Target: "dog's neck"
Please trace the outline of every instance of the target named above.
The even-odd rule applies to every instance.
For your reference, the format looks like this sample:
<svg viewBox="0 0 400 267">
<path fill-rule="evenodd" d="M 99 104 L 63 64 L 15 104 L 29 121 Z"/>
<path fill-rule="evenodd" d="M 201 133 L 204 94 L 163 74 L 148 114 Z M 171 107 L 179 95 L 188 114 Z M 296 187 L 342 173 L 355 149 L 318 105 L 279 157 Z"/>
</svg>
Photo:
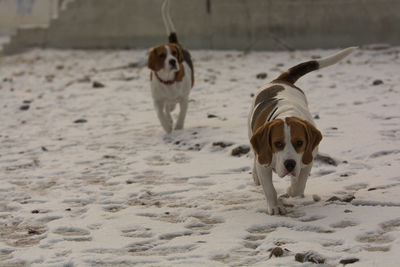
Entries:
<svg viewBox="0 0 400 267">
<path fill-rule="evenodd" d="M 175 83 L 176 81 L 176 76 L 177 72 L 169 71 L 168 71 L 160 70 L 162 71 L 154 72 L 156 77 L 160 83 L 164 84 L 165 85 L 171 85 Z"/>
</svg>

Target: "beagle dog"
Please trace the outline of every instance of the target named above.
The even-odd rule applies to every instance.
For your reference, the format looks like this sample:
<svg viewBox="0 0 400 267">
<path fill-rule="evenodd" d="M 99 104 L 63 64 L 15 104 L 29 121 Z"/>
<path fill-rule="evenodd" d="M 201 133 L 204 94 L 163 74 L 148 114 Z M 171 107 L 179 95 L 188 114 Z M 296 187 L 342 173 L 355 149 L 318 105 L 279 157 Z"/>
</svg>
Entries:
<svg viewBox="0 0 400 267">
<path fill-rule="evenodd" d="M 334 64 L 354 51 L 357 47 L 350 47 L 326 58 L 305 62 L 291 68 L 270 83 L 262 87 L 254 97 L 248 121 L 248 132 L 251 145 L 255 155 L 252 175 L 256 185 L 262 185 L 266 197 L 269 214 L 285 214 L 286 210 L 280 200 L 277 199 L 277 194 L 272 182 L 272 171 L 282 178 L 287 175 L 291 175 L 291 184 L 286 193 L 291 197 L 298 196 L 303 196 L 307 179 L 310 173 L 313 164 L 313 160 L 317 153 L 319 144 L 322 138 L 321 132 L 316 128 L 311 114 L 308 109 L 307 99 L 303 91 L 294 84 L 299 78 L 309 72 L 323 68 Z"/>
<path fill-rule="evenodd" d="M 178 102 L 180 106 L 180 110 L 176 124 L 174 129 L 183 129 L 184 122 L 188 106 L 188 99 L 190 91 L 194 83 L 194 75 L 193 66 L 190 53 L 179 44 L 175 28 L 169 16 L 169 0 L 164 0 L 162 7 L 162 16 L 167 33 L 169 43 L 155 47 L 150 51 L 147 64 L 151 71 L 150 75 L 151 89 L 154 105 L 157 115 L 164 130 L 169 134 L 173 128 L 173 120 L 171 114 Z"/>
</svg>

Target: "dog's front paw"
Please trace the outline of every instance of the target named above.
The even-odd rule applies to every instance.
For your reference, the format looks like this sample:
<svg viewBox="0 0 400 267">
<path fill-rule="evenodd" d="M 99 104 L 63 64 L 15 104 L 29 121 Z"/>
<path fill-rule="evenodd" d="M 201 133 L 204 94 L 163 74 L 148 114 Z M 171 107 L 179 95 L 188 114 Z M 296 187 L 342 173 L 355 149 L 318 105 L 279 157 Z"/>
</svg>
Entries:
<svg viewBox="0 0 400 267">
<path fill-rule="evenodd" d="M 177 123 L 177 125 L 175 127 L 176 130 L 180 130 L 183 129 L 183 123 Z"/>
<path fill-rule="evenodd" d="M 291 186 L 287 188 L 287 194 L 284 194 L 288 196 L 286 197 L 299 197 L 304 198 L 304 193 L 299 191 L 300 190 L 295 190 L 291 187 L 293 186 Z"/>
<path fill-rule="evenodd" d="M 285 215 L 287 213 L 286 208 L 281 204 L 277 204 L 279 205 L 272 206 L 268 205 L 268 213 L 271 215 Z"/>
</svg>

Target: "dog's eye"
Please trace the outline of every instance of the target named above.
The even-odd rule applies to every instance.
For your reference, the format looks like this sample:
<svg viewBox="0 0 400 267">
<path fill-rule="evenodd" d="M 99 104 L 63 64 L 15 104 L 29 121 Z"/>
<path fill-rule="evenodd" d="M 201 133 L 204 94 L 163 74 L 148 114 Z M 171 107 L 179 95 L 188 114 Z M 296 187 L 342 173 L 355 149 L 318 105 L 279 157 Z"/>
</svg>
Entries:
<svg viewBox="0 0 400 267">
<path fill-rule="evenodd" d="M 299 140 L 296 142 L 296 146 L 299 147 L 301 147 L 303 145 L 303 141 Z"/>
<path fill-rule="evenodd" d="M 166 54 L 162 53 L 161 55 L 160 53 L 160 58 L 164 59 L 166 56 Z"/>
<path fill-rule="evenodd" d="M 278 141 L 274 143 L 275 147 L 279 148 L 283 147 L 283 144 L 280 142 Z"/>
<path fill-rule="evenodd" d="M 176 56 L 177 54 L 176 50 L 175 52 L 174 50 L 172 53 L 173 56 Z"/>
</svg>

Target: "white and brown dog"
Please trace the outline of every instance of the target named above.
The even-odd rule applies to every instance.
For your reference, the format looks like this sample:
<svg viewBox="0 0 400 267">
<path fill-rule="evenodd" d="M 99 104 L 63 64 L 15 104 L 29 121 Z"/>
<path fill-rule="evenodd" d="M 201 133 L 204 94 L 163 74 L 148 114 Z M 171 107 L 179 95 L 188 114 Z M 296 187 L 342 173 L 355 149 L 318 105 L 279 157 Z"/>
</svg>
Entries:
<svg viewBox="0 0 400 267">
<path fill-rule="evenodd" d="M 152 49 L 149 54 L 148 61 L 148 66 L 151 70 L 150 78 L 151 82 L 151 90 L 155 109 L 161 124 L 165 131 L 169 134 L 173 129 L 173 120 L 171 114 L 178 102 L 180 106 L 180 110 L 176 124 L 174 129 L 183 129 L 185 117 L 188 107 L 188 100 L 190 91 L 194 83 L 194 75 L 193 66 L 190 53 L 179 44 L 178 41 L 175 28 L 169 16 L 169 0 L 164 0 L 162 7 L 162 16 L 167 33 L 169 43 L 164 45 L 160 45 Z"/>
<path fill-rule="evenodd" d="M 267 201 L 269 214 L 285 214 L 286 211 L 278 197 L 272 182 L 272 171 L 276 172 L 278 176 L 282 178 L 287 175 L 291 175 L 291 184 L 287 191 L 288 196 L 300 196 L 304 195 L 305 185 L 313 164 L 313 160 L 317 153 L 318 146 L 322 138 L 321 132 L 315 127 L 312 117 L 308 109 L 308 104 L 304 92 L 294 84 L 299 78 L 309 72 L 334 64 L 354 51 L 357 47 L 351 47 L 341 51 L 334 55 L 322 59 L 305 62 L 291 68 L 269 84 L 264 85 L 255 96 L 253 102 L 249 116 L 248 124 L 249 130 L 249 139 L 255 154 L 253 173 L 254 182 L 258 185 L 262 185 Z"/>
</svg>

